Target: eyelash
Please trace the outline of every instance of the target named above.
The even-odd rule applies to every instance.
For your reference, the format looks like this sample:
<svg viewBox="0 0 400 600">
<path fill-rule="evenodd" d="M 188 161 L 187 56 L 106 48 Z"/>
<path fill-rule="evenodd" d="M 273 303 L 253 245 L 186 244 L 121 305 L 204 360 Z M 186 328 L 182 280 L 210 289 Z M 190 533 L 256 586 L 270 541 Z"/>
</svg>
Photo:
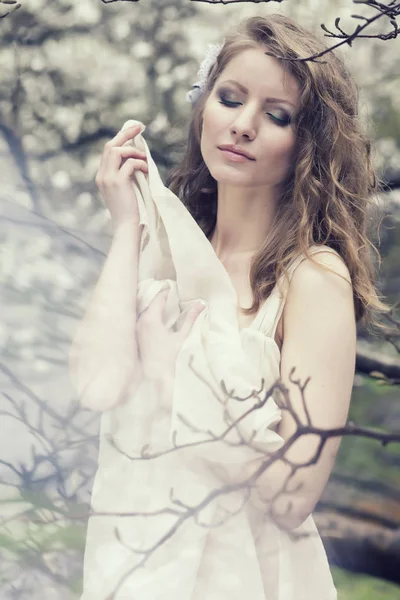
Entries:
<svg viewBox="0 0 400 600">
<path fill-rule="evenodd" d="M 289 125 L 291 121 L 290 116 L 286 119 L 280 119 L 276 117 L 270 113 L 264 113 L 269 115 L 274 121 L 278 126 L 283 127 Z M 220 101 L 220 103 L 229 107 L 233 107 L 242 103 L 230 101 L 226 99 L 221 95 L 219 95 Z"/>
</svg>

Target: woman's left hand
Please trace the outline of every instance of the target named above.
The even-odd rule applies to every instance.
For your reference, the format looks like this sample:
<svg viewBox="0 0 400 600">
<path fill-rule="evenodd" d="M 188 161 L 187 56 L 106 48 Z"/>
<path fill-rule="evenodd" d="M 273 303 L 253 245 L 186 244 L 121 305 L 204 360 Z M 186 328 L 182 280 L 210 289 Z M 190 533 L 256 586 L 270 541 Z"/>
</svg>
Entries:
<svg viewBox="0 0 400 600">
<path fill-rule="evenodd" d="M 179 330 L 173 331 L 167 328 L 163 319 L 168 290 L 164 290 L 157 294 L 147 308 L 138 318 L 136 328 L 136 334 L 141 365 L 144 377 L 157 382 L 173 377 L 175 369 L 176 358 L 184 342 L 188 336 L 196 319 L 205 306 L 200 303 L 195 303 L 188 311 Z"/>
</svg>

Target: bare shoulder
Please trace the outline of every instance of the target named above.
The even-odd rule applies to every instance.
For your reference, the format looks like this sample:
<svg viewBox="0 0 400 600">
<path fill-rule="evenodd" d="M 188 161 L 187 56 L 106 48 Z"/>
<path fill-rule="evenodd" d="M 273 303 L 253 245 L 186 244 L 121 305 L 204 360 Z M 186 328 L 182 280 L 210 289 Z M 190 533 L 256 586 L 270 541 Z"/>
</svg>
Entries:
<svg viewBox="0 0 400 600">
<path fill-rule="evenodd" d="M 337 322 L 342 319 L 348 322 L 354 320 L 354 306 L 353 289 L 349 269 L 341 257 L 337 253 L 321 250 L 312 255 L 313 260 L 306 258 L 302 260 L 294 271 L 290 284 L 285 309 L 285 318 L 286 322 L 290 321 L 293 327 L 293 322 L 298 320 L 305 321 L 310 328 L 310 322 L 324 321 Z"/>
<path fill-rule="evenodd" d="M 299 287 L 310 286 L 317 286 L 325 283 L 329 288 L 333 286 L 338 288 L 352 289 L 352 283 L 349 270 L 343 259 L 335 252 L 322 249 L 312 254 L 312 260 L 308 258 L 303 259 L 294 271 L 290 287 L 298 289 Z"/>
<path fill-rule="evenodd" d="M 335 252 L 323 249 L 312 254 L 313 261 L 306 257 L 297 265 L 292 276 L 283 311 L 278 323 L 276 334 L 276 341 L 281 351 L 284 339 L 288 337 L 288 331 L 302 322 L 309 328 L 311 322 L 313 326 L 321 320 L 329 320 L 333 323 L 332 315 L 335 314 L 336 318 L 349 322 L 353 325 L 354 304 L 353 291 L 350 273 L 343 259 Z"/>
</svg>

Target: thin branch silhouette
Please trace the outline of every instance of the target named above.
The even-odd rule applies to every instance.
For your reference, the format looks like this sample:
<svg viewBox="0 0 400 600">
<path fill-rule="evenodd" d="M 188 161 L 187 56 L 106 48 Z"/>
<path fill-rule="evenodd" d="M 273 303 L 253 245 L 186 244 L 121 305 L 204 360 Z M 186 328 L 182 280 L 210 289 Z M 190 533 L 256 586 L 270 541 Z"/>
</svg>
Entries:
<svg viewBox="0 0 400 600">
<path fill-rule="evenodd" d="M 355 13 L 350 17 L 356 21 L 363 21 L 363 23 L 358 22 L 353 31 L 349 33 L 344 31 L 340 23 L 341 17 L 337 17 L 334 24 L 335 28 L 334 30 L 329 29 L 324 23 L 320 25 L 326 37 L 340 40 L 335 44 L 320 52 L 311 55 L 307 57 L 284 57 L 271 52 L 265 52 L 269 55 L 280 60 L 287 60 L 299 62 L 304 62 L 308 61 L 324 63 L 326 61 L 318 61 L 319 58 L 345 44 L 351 47 L 354 40 L 366 38 L 371 39 L 379 39 L 383 41 L 391 40 L 397 38 L 400 32 L 399 26 L 396 20 L 400 13 L 400 4 L 399 0 L 394 0 L 387 4 L 373 0 L 351 0 L 355 5 L 362 5 L 378 12 L 370 18 Z M 381 18 L 389 21 L 392 30 L 387 33 L 363 33 Z M 191 0 L 194 2 L 201 2 L 213 5 L 221 4 L 226 5 L 242 2 L 258 4 L 260 0 Z M 276 2 L 280 3 L 284 0 L 264 0 L 264 3 Z"/>
<path fill-rule="evenodd" d="M 280 528 L 284 528 L 281 523 L 277 521 L 277 517 L 283 518 L 291 509 L 290 502 L 284 514 L 277 512 L 276 505 L 282 494 L 292 494 L 299 490 L 288 490 L 294 474 L 299 470 L 317 463 L 328 438 L 347 435 L 364 437 L 378 441 L 384 446 L 400 442 L 400 433 L 383 432 L 349 423 L 345 427 L 327 429 L 323 429 L 313 426 L 307 409 L 305 423 L 300 418 L 293 409 L 288 390 L 279 380 L 268 392 L 262 402 L 263 404 L 271 394 L 274 388 L 280 390 L 285 398 L 285 403 L 279 406 L 284 410 L 288 410 L 296 422 L 297 427 L 295 433 L 286 440 L 282 447 L 267 456 L 261 463 L 253 474 L 236 481 L 225 484 L 222 488 L 214 489 L 196 505 L 189 506 L 177 498 L 173 497 L 173 489 L 170 490 L 170 499 L 180 510 L 167 508 L 155 512 L 125 513 L 125 516 L 135 517 L 152 516 L 163 514 L 174 514 L 177 518 L 175 523 L 154 543 L 148 548 L 135 548 L 124 542 L 122 532 L 116 527 L 115 536 L 122 544 L 134 554 L 142 555 L 140 561 L 127 569 L 110 595 L 106 599 L 113 600 L 123 584 L 135 571 L 143 566 L 146 562 L 166 541 L 170 539 L 187 520 L 193 518 L 198 524 L 198 517 L 201 511 L 218 497 L 242 490 L 247 494 L 241 506 L 240 511 L 249 499 L 249 495 L 258 479 L 278 460 L 285 462 L 290 468 L 290 472 L 286 477 L 282 486 L 269 500 L 262 499 L 265 504 L 265 512 Z M 295 464 L 285 457 L 286 453 L 301 436 L 315 434 L 321 437 L 316 453 L 310 460 L 300 464 Z M 129 460 L 149 460 L 162 456 L 164 452 L 151 455 L 142 449 L 140 456 L 136 457 L 124 454 Z M 293 368 L 290 375 L 290 380 L 298 386 L 303 399 L 303 405 L 306 406 L 305 392 L 309 377 L 303 385 L 299 379 L 294 379 L 292 375 L 295 369 Z M 165 453 L 195 446 L 200 443 L 184 444 L 165 451 Z M 114 512 L 91 512 L 89 516 L 115 516 Z M 220 437 L 203 441 L 207 443 L 223 439 L 226 431 Z M 226 511 L 226 519 L 232 518 L 237 512 L 231 513 Z M 290 535 L 299 536 L 298 532 L 291 532 L 288 527 L 287 531 Z M 228 426 L 227 431 L 237 424 L 240 418 L 235 423 Z M 242 401 L 244 399 L 234 396 L 233 391 L 230 396 Z M 258 405 L 252 407 L 251 411 L 259 409 Z M 221 520 L 219 526 L 227 521 Z M 308 535 L 300 532 L 300 536 Z M 121 512 L 116 514 L 121 517 Z M 251 446 L 251 441 L 247 443 Z"/>
</svg>

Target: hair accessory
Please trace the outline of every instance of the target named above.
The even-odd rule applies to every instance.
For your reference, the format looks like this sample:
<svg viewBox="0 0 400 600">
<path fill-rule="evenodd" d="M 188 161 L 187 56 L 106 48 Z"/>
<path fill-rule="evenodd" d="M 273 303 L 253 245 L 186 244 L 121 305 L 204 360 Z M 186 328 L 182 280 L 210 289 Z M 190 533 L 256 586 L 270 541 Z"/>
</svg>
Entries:
<svg viewBox="0 0 400 600">
<path fill-rule="evenodd" d="M 199 80 L 192 85 L 192 89 L 187 93 L 186 98 L 187 101 L 192 103 L 192 105 L 196 104 L 198 100 L 204 92 L 206 88 L 206 83 L 208 75 L 212 67 L 215 63 L 220 52 L 225 42 L 225 37 L 221 44 L 209 44 L 204 58 L 197 73 Z"/>
</svg>

